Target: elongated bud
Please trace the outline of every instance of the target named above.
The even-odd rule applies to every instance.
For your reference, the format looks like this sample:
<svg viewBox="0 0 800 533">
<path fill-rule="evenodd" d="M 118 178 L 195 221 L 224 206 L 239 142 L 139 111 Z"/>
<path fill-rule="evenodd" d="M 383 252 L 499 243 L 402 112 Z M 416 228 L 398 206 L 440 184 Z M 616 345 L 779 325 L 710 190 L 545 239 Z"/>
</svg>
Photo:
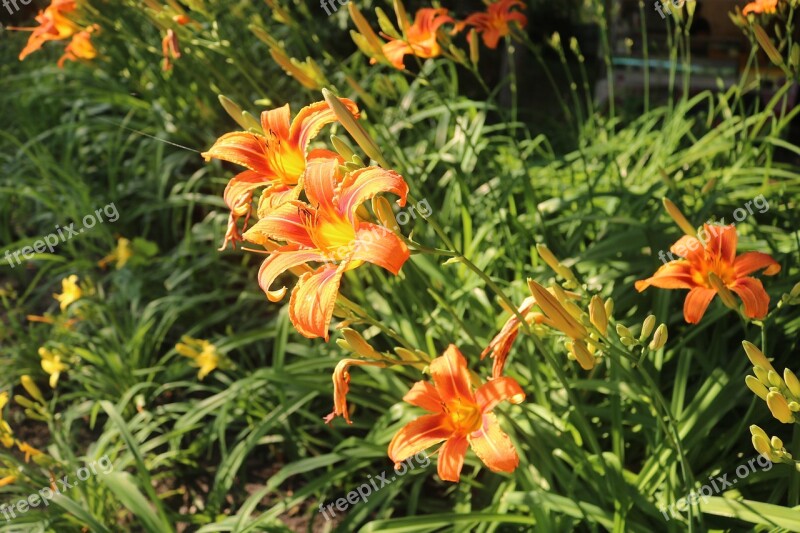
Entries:
<svg viewBox="0 0 800 533">
<path fill-rule="evenodd" d="M 326 89 L 322 89 L 322 93 L 326 101 L 335 114 L 337 118 L 351 136 L 366 154 L 384 168 L 390 168 L 382 154 L 377 144 L 362 127 L 351 113 L 340 101 L 335 95 Z M 351 2 L 349 6 L 355 5 Z"/>
<path fill-rule="evenodd" d="M 366 50 L 361 49 L 368 55 L 385 61 L 385 57 L 382 51 L 382 41 L 374 31 L 354 2 L 348 2 L 348 11 L 361 36 L 362 43 L 356 42 L 357 45 L 366 47 Z M 351 32 L 352 35 L 356 32 Z"/>
<path fill-rule="evenodd" d="M 477 66 L 479 62 L 480 56 L 480 45 L 478 35 L 476 29 L 472 28 L 468 35 L 468 39 L 470 54 L 470 60 L 473 65 Z"/>
<path fill-rule="evenodd" d="M 730 308 L 736 310 L 738 309 L 738 304 L 732 292 L 727 288 L 722 280 L 714 273 L 710 272 L 708 276 L 709 281 L 725 305 Z"/>
<path fill-rule="evenodd" d="M 589 370 L 593 369 L 595 365 L 595 361 L 593 357 L 589 352 L 584 342 L 579 340 L 566 343 L 569 350 L 581 367 L 585 370 Z"/>
<path fill-rule="evenodd" d="M 768 387 L 772 386 L 769 380 L 768 371 L 763 368 L 759 366 L 757 366 L 752 368 L 755 375 L 761 383 Z"/>
<path fill-rule="evenodd" d="M 794 420 L 794 416 L 789 407 L 786 398 L 781 394 L 777 392 L 770 392 L 767 397 L 767 405 L 774 417 L 783 423 L 792 423 Z"/>
<path fill-rule="evenodd" d="M 380 360 L 385 358 L 381 354 L 372 347 L 363 337 L 359 332 L 349 328 L 345 328 L 341 330 L 343 336 L 354 352 L 363 357 L 370 359 Z"/>
<path fill-rule="evenodd" d="M 598 295 L 594 295 L 591 300 L 589 307 L 589 314 L 591 323 L 595 326 L 602 335 L 605 335 L 608 327 L 608 318 L 602 300 Z"/>
<path fill-rule="evenodd" d="M 756 425 L 751 425 L 749 428 L 752 435 L 755 436 L 761 436 L 764 440 L 769 441 L 769 438 L 767 434 L 763 429 Z"/>
<path fill-rule="evenodd" d="M 29 395 L 40 403 L 44 404 L 45 400 L 40 389 L 38 387 L 28 375 L 22 375 L 21 378 L 21 383 L 23 387 L 28 393 Z"/>
<path fill-rule="evenodd" d="M 400 28 L 404 35 L 408 32 L 410 25 L 409 17 L 405 8 L 401 0 L 393 0 L 393 5 L 395 12 L 398 24 Z"/>
<path fill-rule="evenodd" d="M 790 296 L 793 298 L 797 298 L 800 297 L 800 282 L 798 282 L 792 289 L 790 292 Z"/>
<path fill-rule="evenodd" d="M 27 398 L 21 395 L 15 395 L 14 398 L 15 402 L 24 408 L 32 409 L 36 409 L 36 404 Z"/>
<path fill-rule="evenodd" d="M 627 327 L 622 324 L 618 323 L 617 325 L 616 323 L 616 331 L 617 335 L 621 338 L 631 338 L 633 337 L 630 331 Z"/>
<path fill-rule="evenodd" d="M 656 317 L 653 315 L 649 315 L 643 323 L 641 333 L 639 339 L 642 343 L 649 337 L 653 330 L 655 326 L 656 322 Z"/>
<path fill-rule="evenodd" d="M 331 142 L 333 146 L 335 151 L 343 158 L 345 162 L 351 161 L 356 154 L 347 144 L 344 140 L 339 137 L 335 135 L 331 135 Z"/>
<path fill-rule="evenodd" d="M 658 350 L 664 347 L 668 339 L 668 332 L 666 324 L 660 324 L 656 330 L 654 336 L 652 340 L 648 346 L 650 350 Z"/>
<path fill-rule="evenodd" d="M 372 208 L 375 215 L 383 226 L 393 231 L 399 227 L 389 200 L 381 196 L 377 196 L 372 199 Z"/>
<path fill-rule="evenodd" d="M 220 103 L 228 115 L 245 130 L 249 130 L 252 126 L 251 122 L 245 118 L 244 112 L 241 107 L 232 100 L 223 95 L 219 95 L 218 98 Z M 260 129 L 260 125 L 256 123 L 257 128 Z"/>
<path fill-rule="evenodd" d="M 780 450 L 780 449 L 784 448 L 784 444 L 782 440 L 778 437 L 777 436 L 773 436 L 770 441 L 771 446 L 776 449 Z"/>
<path fill-rule="evenodd" d="M 772 41 L 762 27 L 756 24 L 751 26 L 757 41 L 758 41 L 762 48 L 769 58 L 775 65 L 780 67 L 784 66 L 783 58 L 776 48 Z"/>
<path fill-rule="evenodd" d="M 610 296 L 605 302 L 604 306 L 605 310 L 606 316 L 609 320 L 613 317 L 614 303 L 613 299 Z"/>
<path fill-rule="evenodd" d="M 378 18 L 378 22 L 381 29 L 385 34 L 394 39 L 402 39 L 403 37 L 394 26 L 389 19 L 385 12 L 379 7 L 375 8 L 375 12 Z"/>
<path fill-rule="evenodd" d="M 585 338 L 588 334 L 586 328 L 575 319 L 559 302 L 556 298 L 552 295 L 542 286 L 530 278 L 528 281 L 529 290 L 539 306 L 547 317 L 553 323 L 554 327 L 574 339 L 580 339 Z"/>
<path fill-rule="evenodd" d="M 788 389 L 795 398 L 800 399 L 800 381 L 794 373 L 790 369 L 786 368 L 784 371 L 784 380 Z"/>
<path fill-rule="evenodd" d="M 752 435 L 752 442 L 753 446 L 758 453 L 772 462 L 772 449 L 770 443 L 768 439 L 759 435 Z"/>
<path fill-rule="evenodd" d="M 770 393 L 766 386 L 753 376 L 748 375 L 745 379 L 746 386 L 755 394 L 760 398 L 765 401 L 767 400 L 767 395 Z"/>
<path fill-rule="evenodd" d="M 537 244 L 536 248 L 539 255 L 542 259 L 553 271 L 557 271 L 560 264 L 560 262 L 545 244 Z"/>
<path fill-rule="evenodd" d="M 685 234 L 692 237 L 696 237 L 697 233 L 695 228 L 689 222 L 676 205 L 672 201 L 665 197 L 664 197 L 662 201 L 666 210 L 669 215 Z"/>
<path fill-rule="evenodd" d="M 753 344 L 747 341 L 743 341 L 742 344 L 749 359 L 754 366 L 760 367 L 768 371 L 770 370 L 775 371 L 775 370 L 762 352 Z"/>
<path fill-rule="evenodd" d="M 781 388 L 783 386 L 783 382 L 779 375 L 774 371 L 770 370 L 767 375 L 768 379 L 770 385 L 777 388 Z"/>
</svg>

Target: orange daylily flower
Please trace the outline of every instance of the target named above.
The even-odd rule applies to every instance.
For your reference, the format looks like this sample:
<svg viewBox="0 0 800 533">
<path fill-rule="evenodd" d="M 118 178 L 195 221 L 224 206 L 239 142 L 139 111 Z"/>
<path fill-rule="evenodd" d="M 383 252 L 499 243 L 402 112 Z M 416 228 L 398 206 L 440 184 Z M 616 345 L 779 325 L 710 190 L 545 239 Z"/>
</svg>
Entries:
<svg viewBox="0 0 800 533">
<path fill-rule="evenodd" d="M 521 324 L 516 314 L 512 314 L 498 334 L 493 339 L 481 355 L 482 361 L 488 354 L 493 360 L 493 365 L 492 378 L 501 378 L 508 355 L 514 342 L 518 335 Z M 523 316 L 529 324 L 535 323 L 540 324 L 545 321 L 544 315 L 540 313 L 530 313 L 537 300 L 532 297 L 527 297 L 517 311 Z"/>
<path fill-rule="evenodd" d="M 7 29 L 22 31 L 31 31 L 32 33 L 26 45 L 18 56 L 20 61 L 24 60 L 30 54 L 40 49 L 45 42 L 53 40 L 64 40 L 76 33 L 80 29 L 77 25 L 64 16 L 64 14 L 74 11 L 76 7 L 76 0 L 53 0 L 45 10 L 39 12 L 35 18 L 40 26 L 33 28 L 11 27 Z"/>
<path fill-rule="evenodd" d="M 314 159 L 309 161 L 305 170 L 304 185 L 308 203 L 293 200 L 283 204 L 261 218 L 244 236 L 247 241 L 268 246 L 274 239 L 287 243 L 273 251 L 263 264 L 259 273 L 259 283 L 271 301 L 276 302 L 283 298 L 288 289 L 269 290 L 277 277 L 287 270 L 311 262 L 324 263 L 317 270 L 302 274 L 292 293 L 289 308 L 290 319 L 297 330 L 308 338 L 323 337 L 329 339 L 328 327 L 331 320 L 341 278 L 345 271 L 353 269 L 365 262 L 376 264 L 397 275 L 410 254 L 404 242 L 387 228 L 361 220 L 356 213 L 362 203 L 380 193 L 389 192 L 399 195 L 398 205 L 405 205 L 408 187 L 403 178 L 395 172 L 377 167 L 367 167 L 348 174 L 343 179 L 338 175 L 341 159 Z"/>
<path fill-rule="evenodd" d="M 762 14 L 773 14 L 777 11 L 778 0 L 755 0 L 746 5 L 742 10 L 743 15 L 748 15 L 749 13 Z"/>
<path fill-rule="evenodd" d="M 511 31 L 511 23 L 516 22 L 523 28 L 528 24 L 526 15 L 518 11 L 511 11 L 515 7 L 526 9 L 526 4 L 520 0 L 500 0 L 488 6 L 486 13 L 475 13 L 469 16 L 457 25 L 457 30 L 461 31 L 465 26 L 473 26 L 481 36 L 484 43 L 489 49 L 495 49 L 499 42 L 500 38 L 509 35 Z"/>
<path fill-rule="evenodd" d="M 515 379 L 504 377 L 490 380 L 473 392 L 466 360 L 455 345 L 450 345 L 443 355 L 433 360 L 430 365 L 433 385 L 426 381 L 417 382 L 402 399 L 433 414 L 424 415 L 409 423 L 396 434 L 389 445 L 388 455 L 396 465 L 408 458 L 443 441 L 443 446 L 439 449 L 438 468 L 439 477 L 446 481 L 458 482 L 468 445 L 488 468 L 495 472 L 513 472 L 519 464 L 519 457 L 508 435 L 504 433 L 492 411 L 502 400 L 520 404 L 525 398 L 525 394 Z"/>
<path fill-rule="evenodd" d="M 758 252 L 749 252 L 736 256 L 738 237 L 734 226 L 715 226 L 706 224 L 702 232 L 708 238 L 705 242 L 695 237 L 684 235 L 670 249 L 672 253 L 683 257 L 664 264 L 652 277 L 636 282 L 635 287 L 640 292 L 651 286 L 667 289 L 691 289 L 684 303 L 684 318 L 689 323 L 695 324 L 700 321 L 710 303 L 720 288 L 734 292 L 743 300 L 746 317 L 754 319 L 764 318 L 768 312 L 769 298 L 760 280 L 747 275 L 764 268 L 764 275 L 775 275 L 782 267 L 769 255 Z M 715 288 L 708 276 L 715 273 L 724 286 Z"/>
<path fill-rule="evenodd" d="M 284 203 L 298 198 L 302 189 L 302 181 L 307 161 L 319 158 L 335 158 L 336 154 L 328 150 L 314 150 L 307 154 L 308 145 L 324 126 L 337 120 L 334 113 L 324 100 L 304 107 L 290 123 L 290 108 L 289 104 L 277 109 L 263 112 L 260 118 L 264 135 L 248 132 L 234 132 L 223 135 L 208 151 L 202 154 L 206 161 L 215 158 L 237 164 L 248 169 L 231 179 L 224 193 L 224 198 L 231 211 L 227 232 L 221 250 L 230 242 L 235 243 L 242 240 L 237 221 L 245 216 L 244 229 L 247 225 L 251 209 L 252 196 L 257 189 L 266 188 L 259 202 L 259 214 L 266 212 Z M 355 103 L 348 99 L 339 99 L 356 117 L 359 110 Z"/>
<path fill-rule="evenodd" d="M 88 60 L 92 60 L 97 56 L 97 52 L 91 42 L 91 34 L 100 27 L 96 25 L 93 25 L 75 34 L 70 42 L 65 49 L 65 54 L 58 60 L 58 67 L 62 69 L 64 64 L 67 60 L 72 61 L 78 61 L 79 59 Z"/>
<path fill-rule="evenodd" d="M 172 63 L 170 57 L 173 59 L 179 59 L 181 56 L 177 34 L 172 29 L 168 29 L 166 34 L 162 41 L 163 64 L 162 69 L 164 71 L 170 71 L 172 68 Z"/>
<path fill-rule="evenodd" d="M 416 11 L 414 23 L 405 22 L 405 39 L 390 39 L 382 48 L 383 53 L 387 60 L 396 68 L 401 70 L 405 68 L 403 56 L 411 54 L 421 58 L 431 58 L 438 57 L 442 52 L 437 36 L 439 28 L 446 23 L 454 23 L 453 19 L 448 15 L 449 11 L 445 8 L 424 8 Z M 371 64 L 375 64 L 378 60 L 372 57 Z"/>
</svg>

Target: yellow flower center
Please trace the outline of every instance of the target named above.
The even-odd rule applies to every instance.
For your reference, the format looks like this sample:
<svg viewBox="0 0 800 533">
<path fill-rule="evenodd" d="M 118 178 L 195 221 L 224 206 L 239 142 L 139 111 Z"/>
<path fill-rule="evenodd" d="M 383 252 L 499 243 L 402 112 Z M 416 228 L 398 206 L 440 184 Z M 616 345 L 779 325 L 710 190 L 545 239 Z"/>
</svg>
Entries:
<svg viewBox="0 0 800 533">
<path fill-rule="evenodd" d="M 275 172 L 278 179 L 284 184 L 290 186 L 296 185 L 304 172 L 306 167 L 305 155 L 299 147 L 293 146 L 284 139 L 279 138 L 271 130 L 267 135 L 268 143 L 267 156 L 270 162 L 270 166 Z"/>
<path fill-rule="evenodd" d="M 482 413 L 476 404 L 464 402 L 460 400 L 457 400 L 448 404 L 446 410 L 449 416 L 450 423 L 454 432 L 459 434 L 466 435 L 474 432 L 481 428 L 482 422 Z"/>
</svg>

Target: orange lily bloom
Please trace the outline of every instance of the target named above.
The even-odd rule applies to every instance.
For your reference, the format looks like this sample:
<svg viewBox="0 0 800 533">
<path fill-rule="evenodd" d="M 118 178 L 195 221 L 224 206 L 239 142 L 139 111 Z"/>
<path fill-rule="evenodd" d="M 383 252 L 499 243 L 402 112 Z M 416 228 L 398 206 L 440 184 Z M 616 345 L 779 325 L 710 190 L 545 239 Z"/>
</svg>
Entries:
<svg viewBox="0 0 800 533">
<path fill-rule="evenodd" d="M 500 0 L 488 6 L 486 13 L 474 13 L 457 25 L 457 30 L 461 31 L 465 26 L 473 26 L 482 37 L 484 44 L 491 49 L 495 49 L 499 42 L 500 38 L 509 35 L 511 31 L 510 23 L 516 22 L 523 28 L 528 24 L 526 15 L 518 11 L 511 11 L 515 7 L 526 9 L 526 4 L 520 0 Z"/>
<path fill-rule="evenodd" d="M 748 15 L 749 13 L 762 14 L 773 14 L 777 11 L 778 0 L 755 0 L 746 5 L 742 11 L 743 15 Z"/>
<path fill-rule="evenodd" d="M 382 46 L 383 54 L 394 67 L 401 70 L 405 68 L 404 61 L 404 56 L 409 54 L 422 58 L 433 58 L 441 55 L 441 47 L 437 39 L 437 32 L 442 25 L 455 22 L 449 15 L 447 8 L 424 8 L 417 11 L 413 25 L 405 23 L 405 39 L 392 39 Z M 371 64 L 377 63 L 377 59 L 371 58 Z"/>
<path fill-rule="evenodd" d="M 341 180 L 338 174 L 340 159 L 316 159 L 308 162 L 305 174 L 304 183 L 308 204 L 298 201 L 283 204 L 261 218 L 243 237 L 250 242 L 267 245 L 273 240 L 286 241 L 285 245 L 278 248 L 264 261 L 259 273 L 259 284 L 271 301 L 276 302 L 283 298 L 288 289 L 269 290 L 277 277 L 287 270 L 311 262 L 324 263 L 317 270 L 302 274 L 292 293 L 289 308 L 290 319 L 297 330 L 307 338 L 329 337 L 328 331 L 342 275 L 366 261 L 380 266 L 397 275 L 410 254 L 404 242 L 385 227 L 362 221 L 356 213 L 362 203 L 380 193 L 391 192 L 399 196 L 399 205 L 405 205 L 408 187 L 403 178 L 395 172 L 376 167 L 367 167 L 348 174 Z"/>
<path fill-rule="evenodd" d="M 170 71 L 172 68 L 172 64 L 171 59 L 179 59 L 181 56 L 177 34 L 172 29 L 168 29 L 166 34 L 162 41 L 163 64 L 162 69 L 164 71 Z"/>
<path fill-rule="evenodd" d="M 746 317 L 757 319 L 763 318 L 768 314 L 769 298 L 760 280 L 747 275 L 764 268 L 764 275 L 775 275 L 782 267 L 769 255 L 758 252 L 749 252 L 736 256 L 738 237 L 734 226 L 714 226 L 706 224 L 702 233 L 708 238 L 705 243 L 696 237 L 684 235 L 670 249 L 672 253 L 683 257 L 664 264 L 652 277 L 636 282 L 635 287 L 640 292 L 651 286 L 667 289 L 691 289 L 684 303 L 684 318 L 689 323 L 695 324 L 700 321 L 713 298 L 718 293 L 709 277 L 712 272 L 722 281 L 723 287 L 737 294 L 743 300 Z"/>
<path fill-rule="evenodd" d="M 508 355 L 514 342 L 518 335 L 521 324 L 516 314 L 512 314 L 498 334 L 493 339 L 481 355 L 482 361 L 488 354 L 493 360 L 493 365 L 492 378 L 501 378 Z M 535 323 L 540 324 L 544 322 L 545 318 L 543 314 L 539 313 L 528 314 L 536 303 L 535 297 L 527 297 L 517 311 L 523 316 L 529 324 Z"/>
<path fill-rule="evenodd" d="M 65 49 L 65 54 L 58 60 L 58 67 L 63 68 L 65 61 L 78 61 L 79 59 L 88 60 L 92 60 L 97 56 L 97 52 L 91 42 L 91 33 L 99 29 L 99 26 L 93 25 L 80 32 L 76 33 Z"/>
<path fill-rule="evenodd" d="M 231 179 L 226 188 L 224 198 L 231 211 L 227 232 L 221 250 L 229 243 L 243 240 L 238 228 L 238 219 L 245 217 L 244 230 L 247 225 L 251 209 L 252 196 L 256 190 L 266 187 L 259 204 L 259 213 L 266 212 L 284 203 L 298 198 L 302 189 L 302 180 L 307 161 L 322 157 L 335 158 L 336 154 L 328 150 L 316 150 L 306 153 L 309 144 L 324 126 L 337 120 L 334 113 L 324 100 L 304 107 L 290 123 L 290 108 L 289 104 L 277 109 L 263 112 L 260 118 L 264 135 L 248 132 L 234 132 L 223 135 L 208 151 L 202 154 L 206 161 L 215 158 L 237 164 L 248 169 Z M 358 111 L 356 104 L 347 98 L 340 101 L 357 117 Z"/>
<path fill-rule="evenodd" d="M 443 441 L 443 446 L 439 449 L 438 474 L 442 480 L 455 482 L 459 481 L 468 445 L 488 468 L 495 472 L 513 472 L 519 464 L 519 457 L 507 434 L 503 432 L 496 417 L 491 411 L 501 402 L 507 400 L 512 403 L 520 403 L 525 399 L 525 395 L 518 383 L 512 378 L 504 377 L 493 379 L 482 385 L 473 392 L 466 360 L 455 345 L 450 345 L 442 356 L 438 357 L 431 362 L 430 369 L 434 384 L 424 381 L 416 382 L 403 399 L 407 402 L 432 413 L 420 417 L 403 427 L 394 437 L 389 445 L 388 455 L 396 465 L 408 458 Z"/>
<path fill-rule="evenodd" d="M 46 41 L 67 39 L 78 31 L 79 27 L 63 15 L 76 10 L 76 0 L 53 0 L 45 10 L 39 12 L 35 19 L 39 23 L 39 27 L 31 28 L 10 27 L 7 29 L 22 31 L 31 31 L 32 33 L 26 45 L 18 56 L 20 61 L 24 60 L 27 56 L 41 48 Z"/>
</svg>

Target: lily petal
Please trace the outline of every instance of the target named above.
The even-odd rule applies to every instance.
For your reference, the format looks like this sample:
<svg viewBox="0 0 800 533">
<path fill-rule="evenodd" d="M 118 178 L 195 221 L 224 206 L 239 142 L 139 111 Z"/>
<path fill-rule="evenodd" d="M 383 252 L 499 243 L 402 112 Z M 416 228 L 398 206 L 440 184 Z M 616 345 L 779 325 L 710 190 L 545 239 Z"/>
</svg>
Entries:
<svg viewBox="0 0 800 533">
<path fill-rule="evenodd" d="M 713 289 L 702 287 L 696 287 L 691 289 L 684 303 L 684 315 L 686 322 L 693 324 L 699 323 L 706 311 L 708 306 L 716 294 Z"/>
<path fill-rule="evenodd" d="M 261 115 L 261 123 L 264 133 L 273 133 L 281 139 L 289 139 L 291 111 L 290 113 L 290 105 L 287 104 L 277 109 L 263 111 Z"/>
<path fill-rule="evenodd" d="M 466 452 L 469 446 L 468 438 L 462 436 L 454 436 L 446 441 L 439 451 L 437 467 L 438 474 L 441 479 L 445 481 L 458 482 L 460 479 L 460 474 L 464 463 Z"/>
<path fill-rule="evenodd" d="M 288 288 L 284 287 L 276 291 L 270 291 L 271 286 L 277 277 L 290 268 L 304 264 L 310 261 L 324 261 L 325 259 L 318 251 L 293 250 L 292 249 L 275 251 L 266 259 L 260 268 L 258 277 L 260 286 L 271 302 L 278 302 L 283 298 Z"/>
<path fill-rule="evenodd" d="M 340 212 L 349 216 L 351 221 L 355 220 L 355 212 L 361 204 L 379 194 L 390 192 L 399 196 L 398 205 L 405 206 L 409 189 L 407 183 L 398 173 L 378 167 L 367 167 L 356 171 L 346 176 L 341 185 L 339 205 Z"/>
<path fill-rule="evenodd" d="M 291 125 L 288 138 L 295 144 L 300 146 L 304 151 L 312 139 L 316 137 L 324 126 L 337 121 L 336 115 L 325 101 L 320 101 L 305 107 L 298 113 Z M 359 113 L 357 105 L 351 100 L 344 98 L 340 98 L 341 103 L 345 105 L 351 113 L 357 118 Z"/>
<path fill-rule="evenodd" d="M 435 358 L 430 365 L 430 371 L 439 394 L 443 401 L 448 402 L 458 399 L 466 399 L 473 403 L 473 396 L 470 385 L 470 378 L 466 360 L 456 346 L 451 344 L 441 357 Z"/>
<path fill-rule="evenodd" d="M 474 452 L 489 469 L 495 472 L 513 472 L 519 464 L 519 457 L 509 437 L 501 428 L 495 415 L 491 413 L 484 413 L 483 418 L 483 425 L 481 429 L 471 434 L 468 438 Z"/>
<path fill-rule="evenodd" d="M 691 267 L 690 263 L 683 261 L 673 261 L 659 267 L 653 276 L 644 280 L 636 281 L 635 285 L 636 291 L 641 292 L 651 286 L 667 289 L 676 289 L 685 288 L 690 289 L 696 286 L 696 282 L 693 281 Z"/>
<path fill-rule="evenodd" d="M 424 409 L 433 413 L 442 413 L 443 409 L 442 400 L 439 393 L 433 385 L 426 381 L 420 381 L 415 383 L 409 391 L 403 398 L 404 401 L 410 404 Z"/>
<path fill-rule="evenodd" d="M 736 257 L 734 264 L 734 273 L 737 278 L 744 277 L 761 269 L 765 269 L 763 274 L 768 275 L 774 275 L 781 271 L 781 265 L 770 256 L 764 253 L 758 252 L 747 252 Z"/>
<path fill-rule="evenodd" d="M 396 464 L 451 437 L 452 433 L 447 427 L 447 416 L 443 414 L 432 414 L 420 417 L 404 426 L 393 438 L 388 447 L 389 458 Z"/>
<path fill-rule="evenodd" d="M 356 233 L 356 243 L 353 255 L 353 259 L 365 261 L 378 265 L 395 275 L 397 275 L 404 264 L 410 257 L 410 251 L 404 242 L 392 232 L 383 226 L 362 222 Z"/>
<path fill-rule="evenodd" d="M 245 238 L 251 242 L 262 244 L 267 240 L 280 240 L 306 248 L 313 249 L 315 246 L 301 215 L 302 205 L 298 202 L 292 202 L 278 207 L 262 218 L 245 233 Z"/>
<path fill-rule="evenodd" d="M 482 413 L 486 413 L 491 412 L 500 402 L 506 401 L 515 404 L 523 402 L 526 396 L 517 381 L 509 377 L 500 377 L 491 380 L 479 387 L 475 393 L 475 399 Z"/>
<path fill-rule="evenodd" d="M 275 175 L 268 162 L 268 154 L 269 150 L 265 137 L 247 132 L 232 132 L 221 136 L 208 151 L 201 154 L 207 161 L 214 158 L 244 166 L 250 170 L 269 176 Z"/>
<path fill-rule="evenodd" d="M 738 242 L 738 236 L 734 225 L 725 226 L 721 226 L 705 224 L 704 229 L 711 237 L 707 246 L 708 251 L 715 256 L 720 257 L 722 261 L 728 264 L 733 264 L 735 259 Z"/>
<path fill-rule="evenodd" d="M 322 266 L 316 272 L 303 274 L 292 292 L 289 307 L 289 318 L 299 333 L 308 338 L 315 338 L 322 337 L 327 342 L 329 338 L 329 326 L 338 294 L 342 275 L 347 266 L 346 262 L 338 266 Z"/>
<path fill-rule="evenodd" d="M 745 277 L 736 280 L 728 287 L 741 298 L 744 304 L 745 312 L 746 316 L 753 319 L 763 319 L 768 313 L 770 299 L 763 286 L 760 280 L 752 277 Z"/>
</svg>

